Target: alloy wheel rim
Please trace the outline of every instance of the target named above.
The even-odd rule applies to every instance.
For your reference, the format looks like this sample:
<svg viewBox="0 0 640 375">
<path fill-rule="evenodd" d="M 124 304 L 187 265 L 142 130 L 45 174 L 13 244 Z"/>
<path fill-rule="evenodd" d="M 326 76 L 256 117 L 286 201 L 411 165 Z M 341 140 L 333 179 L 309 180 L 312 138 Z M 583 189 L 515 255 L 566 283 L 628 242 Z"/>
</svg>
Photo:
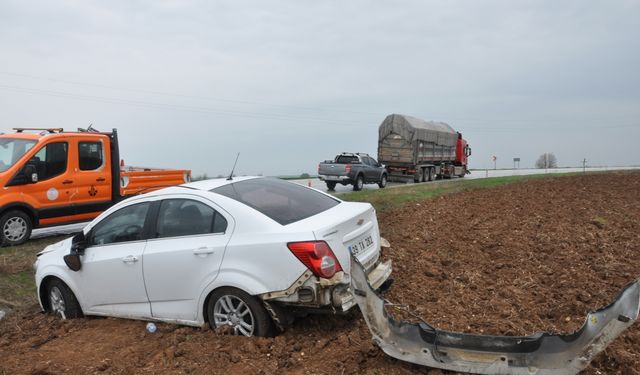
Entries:
<svg viewBox="0 0 640 375">
<path fill-rule="evenodd" d="M 18 241 L 22 239 L 25 235 L 27 230 L 27 223 L 23 218 L 19 217 L 10 217 L 5 223 L 3 227 L 3 234 L 5 238 L 11 241 Z"/>
<path fill-rule="evenodd" d="M 56 285 L 50 291 L 49 297 L 51 309 L 54 314 L 59 314 L 64 316 L 65 308 L 65 303 L 62 294 L 60 290 Z"/>
<path fill-rule="evenodd" d="M 244 301 L 237 297 L 232 295 L 224 295 L 217 300 L 214 306 L 214 322 L 216 327 L 229 326 L 234 330 L 234 334 L 238 335 L 251 336 L 253 335 L 255 327 L 255 321 L 252 313 L 249 307 Z"/>
</svg>

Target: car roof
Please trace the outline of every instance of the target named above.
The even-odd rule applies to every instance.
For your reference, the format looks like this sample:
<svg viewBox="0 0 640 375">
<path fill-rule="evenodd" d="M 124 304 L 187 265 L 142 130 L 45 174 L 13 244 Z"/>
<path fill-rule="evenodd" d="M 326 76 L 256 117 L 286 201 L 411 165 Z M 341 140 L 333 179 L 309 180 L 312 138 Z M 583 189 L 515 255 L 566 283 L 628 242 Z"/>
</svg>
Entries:
<svg viewBox="0 0 640 375">
<path fill-rule="evenodd" d="M 182 187 L 193 189 L 208 191 L 223 186 L 231 184 L 236 182 L 243 181 L 260 178 L 265 178 L 261 176 L 243 176 L 241 177 L 234 177 L 231 181 L 226 178 L 220 178 L 204 180 L 193 182 L 187 184 L 179 185 Z"/>
</svg>

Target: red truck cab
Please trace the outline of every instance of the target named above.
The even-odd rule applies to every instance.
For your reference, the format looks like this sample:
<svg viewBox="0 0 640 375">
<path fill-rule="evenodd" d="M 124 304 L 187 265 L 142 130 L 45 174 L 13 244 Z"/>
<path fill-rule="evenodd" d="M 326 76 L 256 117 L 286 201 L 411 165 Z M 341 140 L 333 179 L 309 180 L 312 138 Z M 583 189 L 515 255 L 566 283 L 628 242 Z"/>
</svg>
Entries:
<svg viewBox="0 0 640 375">
<path fill-rule="evenodd" d="M 0 195 L 0 241 L 3 246 L 20 244 L 28 240 L 33 228 L 79 222 L 91 220 L 112 205 L 128 196 L 190 181 L 190 170 L 168 170 L 145 168 L 137 168 L 129 171 L 120 169 L 117 130 L 107 133 L 92 131 L 66 132 L 61 129 L 36 129 L 18 128 L 14 134 L 0 134 L 0 185 L 2 189 Z"/>
<path fill-rule="evenodd" d="M 462 134 L 458 132 L 458 137 L 456 145 L 456 156 L 455 165 L 460 166 L 464 166 L 467 170 L 468 162 L 468 158 L 471 154 L 471 149 L 468 144 L 466 140 L 462 138 Z"/>
</svg>

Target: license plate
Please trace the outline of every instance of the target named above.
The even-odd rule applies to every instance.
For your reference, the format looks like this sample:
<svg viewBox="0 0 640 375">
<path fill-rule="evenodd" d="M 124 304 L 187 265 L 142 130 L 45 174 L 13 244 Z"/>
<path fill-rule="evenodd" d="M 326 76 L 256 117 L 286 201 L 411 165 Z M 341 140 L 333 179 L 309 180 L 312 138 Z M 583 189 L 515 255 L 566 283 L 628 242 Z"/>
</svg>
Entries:
<svg viewBox="0 0 640 375">
<path fill-rule="evenodd" d="M 359 254 L 364 252 L 374 246 L 374 242 L 370 234 L 369 236 L 365 237 L 362 239 L 355 242 L 348 246 L 348 249 L 351 254 L 355 256 Z"/>
<path fill-rule="evenodd" d="M 333 176 L 329 175 L 324 178 L 327 180 L 339 180 L 339 177 L 337 176 Z"/>
</svg>

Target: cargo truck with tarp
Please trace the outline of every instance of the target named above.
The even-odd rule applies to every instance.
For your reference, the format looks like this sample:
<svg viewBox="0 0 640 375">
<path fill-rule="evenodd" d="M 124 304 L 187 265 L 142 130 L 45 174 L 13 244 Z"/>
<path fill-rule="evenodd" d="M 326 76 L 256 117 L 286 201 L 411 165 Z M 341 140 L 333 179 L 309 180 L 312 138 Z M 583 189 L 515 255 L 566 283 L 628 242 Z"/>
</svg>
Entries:
<svg viewBox="0 0 640 375">
<path fill-rule="evenodd" d="M 464 177 L 468 172 L 468 158 L 471 154 L 471 149 L 461 134 L 444 122 L 427 121 L 413 117 L 399 114 L 391 114 L 386 117 L 379 128 L 378 155 L 378 161 L 387 167 L 389 181 L 405 181 L 413 179 L 414 182 L 421 182 L 430 181 L 436 178 Z"/>
</svg>

